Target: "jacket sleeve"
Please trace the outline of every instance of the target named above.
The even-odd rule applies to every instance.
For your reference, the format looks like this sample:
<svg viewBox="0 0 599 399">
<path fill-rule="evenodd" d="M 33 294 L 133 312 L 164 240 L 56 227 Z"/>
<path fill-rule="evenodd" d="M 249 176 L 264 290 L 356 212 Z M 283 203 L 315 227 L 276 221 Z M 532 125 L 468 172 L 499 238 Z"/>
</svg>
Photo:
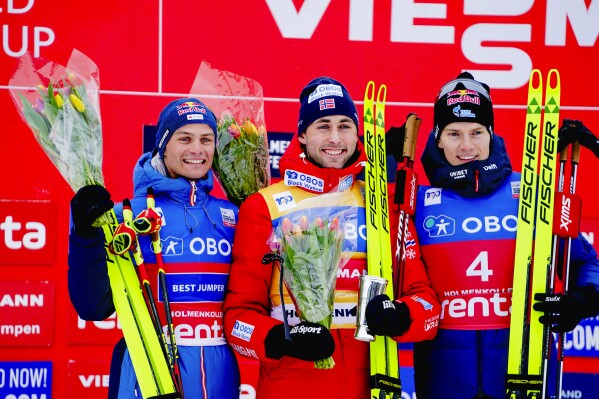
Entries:
<svg viewBox="0 0 599 399">
<path fill-rule="evenodd" d="M 408 230 L 405 240 L 405 260 L 404 264 L 399 264 L 394 254 L 394 271 L 399 274 L 401 289 L 396 301 L 406 303 L 409 309 L 411 321 L 409 329 L 403 335 L 393 338 L 400 342 L 415 342 L 432 339 L 436 334 L 438 327 L 441 310 L 437 297 L 430 284 L 426 269 L 421 257 L 420 247 L 412 219 L 409 219 Z M 393 254 L 396 253 L 396 241 L 399 217 L 398 212 L 394 210 L 391 214 L 391 228 L 393 247 Z"/>
<path fill-rule="evenodd" d="M 103 320 L 111 315 L 115 310 L 112 298 L 104 248 L 104 235 L 99 229 L 97 235 L 91 238 L 81 238 L 72 229 L 69 238 L 68 265 L 68 289 L 70 299 L 77 313 L 82 319 L 98 321 Z"/>
<path fill-rule="evenodd" d="M 585 292 L 584 297 L 586 308 L 584 313 L 590 317 L 595 316 L 599 314 L 599 260 L 596 252 L 591 244 L 581 235 L 576 239 L 572 239 L 570 269 L 569 290 L 575 290 L 581 287 L 589 287 Z M 561 265 L 562 258 L 559 259 Z"/>
<path fill-rule="evenodd" d="M 266 357 L 264 341 L 270 329 L 281 322 L 270 316 L 270 305 L 269 292 L 273 264 L 262 264 L 262 257 L 271 250 L 267 243 L 272 231 L 272 224 L 266 203 L 260 193 L 256 193 L 245 200 L 241 206 L 235 236 L 233 248 L 233 258 L 226 297 L 224 304 L 224 332 L 228 341 L 235 350 L 242 355 L 258 359 L 263 362 L 276 362 Z"/>
</svg>

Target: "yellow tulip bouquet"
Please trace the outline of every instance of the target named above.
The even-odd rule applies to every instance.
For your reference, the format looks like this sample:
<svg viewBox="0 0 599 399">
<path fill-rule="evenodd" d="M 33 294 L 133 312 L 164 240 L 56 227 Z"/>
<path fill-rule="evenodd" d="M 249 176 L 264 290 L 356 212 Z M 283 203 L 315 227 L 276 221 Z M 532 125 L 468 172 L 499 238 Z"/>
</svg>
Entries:
<svg viewBox="0 0 599 399">
<path fill-rule="evenodd" d="M 66 67 L 41 58 L 33 58 L 28 52 L 18 60 L 17 66 L 9 83 L 11 96 L 20 116 L 32 131 L 36 139 L 52 162 L 75 192 L 85 185 L 94 184 L 103 185 L 102 164 L 102 132 L 99 108 L 99 74 L 97 66 L 81 52 L 74 50 Z"/>
</svg>

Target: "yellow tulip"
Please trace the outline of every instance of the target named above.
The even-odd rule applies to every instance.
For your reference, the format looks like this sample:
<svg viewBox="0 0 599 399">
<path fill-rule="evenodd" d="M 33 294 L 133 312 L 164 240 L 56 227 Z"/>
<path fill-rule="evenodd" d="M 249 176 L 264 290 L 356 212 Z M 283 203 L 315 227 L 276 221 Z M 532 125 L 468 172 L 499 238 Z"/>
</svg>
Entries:
<svg viewBox="0 0 599 399">
<path fill-rule="evenodd" d="M 64 103 L 62 97 L 58 93 L 54 95 L 54 96 L 56 103 L 57 107 L 61 109 L 62 109 Z"/>
<path fill-rule="evenodd" d="M 248 119 L 244 122 L 242 128 L 248 135 L 254 134 L 257 134 L 257 130 L 255 125 Z"/>
<path fill-rule="evenodd" d="M 83 113 L 85 110 L 85 106 L 81 100 L 76 95 L 72 94 L 71 93 L 69 97 L 71 102 L 78 112 Z"/>
</svg>

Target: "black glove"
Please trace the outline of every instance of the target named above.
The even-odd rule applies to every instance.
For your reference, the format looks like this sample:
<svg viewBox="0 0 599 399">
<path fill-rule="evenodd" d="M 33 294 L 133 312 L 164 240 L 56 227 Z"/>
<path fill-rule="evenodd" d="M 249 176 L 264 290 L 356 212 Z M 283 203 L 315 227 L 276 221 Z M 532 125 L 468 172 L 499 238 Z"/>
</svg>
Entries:
<svg viewBox="0 0 599 399">
<path fill-rule="evenodd" d="M 386 154 L 387 156 L 392 154 L 396 162 L 403 162 L 403 150 L 405 134 L 405 122 L 402 126 L 398 127 L 392 127 L 386 132 L 385 137 Z"/>
<path fill-rule="evenodd" d="M 75 232 L 81 237 L 90 238 L 96 233 L 97 229 L 91 225 L 101 215 L 112 208 L 114 204 L 110 197 L 110 193 L 103 187 L 99 185 L 90 185 L 80 188 L 71 201 L 71 211 Z"/>
<path fill-rule="evenodd" d="M 573 330 L 581 320 L 587 317 L 595 316 L 599 310 L 599 294 L 594 287 L 584 286 L 565 294 L 549 294 L 539 293 L 535 294 L 534 299 L 538 302 L 533 305 L 533 309 L 539 311 L 546 313 L 539 317 L 539 321 L 544 324 L 550 325 L 553 332 L 564 333 Z"/>
<path fill-rule="evenodd" d="M 283 324 L 275 325 L 269 332 L 265 340 L 265 351 L 268 358 L 279 359 L 284 356 L 288 356 L 307 361 L 313 361 L 325 359 L 331 356 L 335 349 L 335 342 L 329 330 L 320 324 L 308 322 L 301 322 L 300 324 L 291 327 L 290 334 L 291 339 L 288 341 L 285 337 Z"/>
<path fill-rule="evenodd" d="M 368 303 L 366 309 L 366 323 L 371 334 L 378 335 L 385 335 L 391 337 L 402 335 L 409 328 L 411 321 L 409 309 L 406 303 L 402 302 L 397 302 L 391 301 L 387 295 L 382 294 L 374 297 Z"/>
<path fill-rule="evenodd" d="M 560 152 L 568 145 L 577 140 L 579 141 L 580 145 L 589 149 L 599 158 L 599 140 L 580 120 L 564 119 L 558 133 L 558 152 Z"/>
</svg>

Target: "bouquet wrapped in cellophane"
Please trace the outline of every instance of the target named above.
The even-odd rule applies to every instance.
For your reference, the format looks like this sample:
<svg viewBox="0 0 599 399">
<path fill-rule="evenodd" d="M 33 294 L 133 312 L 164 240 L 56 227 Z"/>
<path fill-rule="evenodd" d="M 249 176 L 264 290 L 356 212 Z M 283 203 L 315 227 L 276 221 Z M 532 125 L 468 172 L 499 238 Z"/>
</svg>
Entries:
<svg viewBox="0 0 599 399">
<path fill-rule="evenodd" d="M 333 315 L 335 289 L 338 271 L 350 259 L 354 244 L 345 239 L 344 235 L 347 212 L 323 212 L 322 217 L 315 214 L 309 216 L 300 211 L 289 217 L 285 217 L 275 228 L 269 242 L 270 248 L 282 258 L 281 270 L 284 283 L 293 301 L 300 320 L 316 323 L 330 329 Z M 335 363 L 332 357 L 314 362 L 316 368 L 327 369 L 334 367 Z"/>
<path fill-rule="evenodd" d="M 230 201 L 239 206 L 247 197 L 270 184 L 270 171 L 267 132 L 264 121 L 262 87 L 254 80 L 210 67 L 208 63 L 202 62 L 192 88 L 192 93 L 196 93 L 216 115 L 218 122 L 218 127 L 214 169 L 217 177 Z"/>
<path fill-rule="evenodd" d="M 18 112 L 33 133 L 36 139 L 52 162 L 75 192 L 85 185 L 94 184 L 103 185 L 102 164 L 102 134 L 99 107 L 99 72 L 97 66 L 81 52 L 74 49 L 66 67 L 41 58 L 33 58 L 29 52 L 20 58 L 9 83 L 11 96 Z"/>
</svg>

